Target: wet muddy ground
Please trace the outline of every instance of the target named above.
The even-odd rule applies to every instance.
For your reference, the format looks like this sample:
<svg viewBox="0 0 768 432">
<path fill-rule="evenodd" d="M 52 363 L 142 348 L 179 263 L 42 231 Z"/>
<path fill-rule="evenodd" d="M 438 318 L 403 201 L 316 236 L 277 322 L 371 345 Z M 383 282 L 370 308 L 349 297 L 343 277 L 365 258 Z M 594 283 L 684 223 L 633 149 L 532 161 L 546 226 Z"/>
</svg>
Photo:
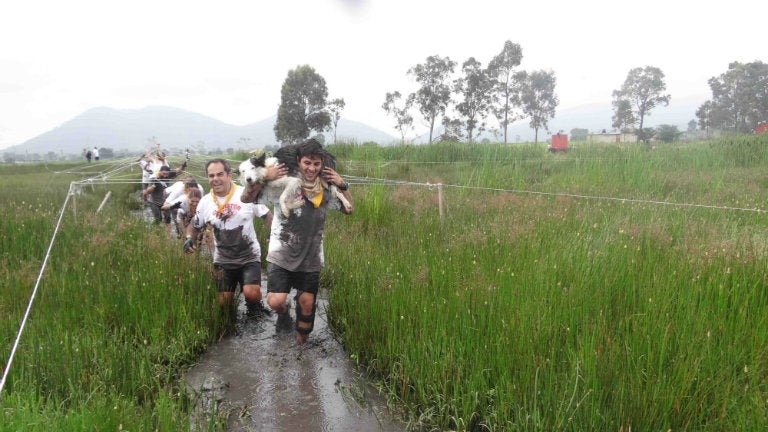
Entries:
<svg viewBox="0 0 768 432">
<path fill-rule="evenodd" d="M 327 297 L 321 292 L 318 298 L 318 305 L 314 330 L 305 344 L 297 345 L 294 327 L 295 305 L 293 300 L 289 321 L 275 314 L 247 316 L 241 294 L 234 331 L 209 349 L 184 377 L 188 389 L 199 396 L 198 402 L 207 412 L 214 403 L 222 415 L 227 418 L 228 431 L 405 431 L 405 426 L 393 418 L 384 400 L 375 389 L 355 367 L 342 347 L 334 338 L 326 320 Z M 266 279 L 261 287 L 266 299 Z M 205 416 L 200 416 L 197 421 L 205 421 Z M 193 429 L 207 430 L 201 426 Z"/>
<path fill-rule="evenodd" d="M 238 309 L 233 331 L 211 347 L 183 377 L 184 384 L 194 398 L 195 407 L 190 425 L 190 430 L 209 430 L 213 413 L 220 419 L 225 419 L 228 431 L 291 431 L 314 432 L 318 431 L 393 432 L 405 431 L 407 427 L 390 413 L 384 398 L 379 395 L 375 388 L 355 366 L 341 345 L 333 336 L 326 319 L 327 296 L 321 291 L 318 298 L 315 324 L 307 342 L 301 346 L 296 343 L 295 321 L 295 301 L 291 298 L 291 313 L 279 319 L 277 314 L 247 316 L 242 295 L 238 295 Z M 152 215 L 148 208 L 133 212 L 148 223 L 152 223 Z M 265 300 L 267 282 L 265 278 L 262 282 L 262 293 Z M 175 239 L 174 230 L 169 228 L 169 238 Z M 209 253 L 204 246 L 200 253 Z"/>
</svg>

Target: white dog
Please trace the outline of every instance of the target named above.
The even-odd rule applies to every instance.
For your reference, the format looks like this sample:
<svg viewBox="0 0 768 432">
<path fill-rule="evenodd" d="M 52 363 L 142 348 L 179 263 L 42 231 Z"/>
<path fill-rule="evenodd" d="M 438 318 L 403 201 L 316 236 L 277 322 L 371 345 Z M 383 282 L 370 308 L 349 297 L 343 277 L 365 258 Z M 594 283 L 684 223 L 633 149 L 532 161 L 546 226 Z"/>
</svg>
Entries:
<svg viewBox="0 0 768 432">
<path fill-rule="evenodd" d="M 301 196 L 302 181 L 299 177 L 298 165 L 295 146 L 284 146 L 279 149 L 274 156 L 267 157 L 265 154 L 245 160 L 238 166 L 239 182 L 244 186 L 264 181 L 267 167 L 278 165 L 282 162 L 288 169 L 287 175 L 279 179 L 265 183 L 257 198 L 258 202 L 270 204 L 279 204 L 283 215 L 287 218 L 291 210 L 300 207 L 303 203 Z M 330 185 L 331 196 L 339 199 L 345 209 L 349 210 L 352 206 L 347 199 L 340 192 L 335 185 Z M 323 164 L 335 169 L 335 158 L 327 152 L 327 156 Z M 323 181 L 324 187 L 328 184 Z"/>
</svg>

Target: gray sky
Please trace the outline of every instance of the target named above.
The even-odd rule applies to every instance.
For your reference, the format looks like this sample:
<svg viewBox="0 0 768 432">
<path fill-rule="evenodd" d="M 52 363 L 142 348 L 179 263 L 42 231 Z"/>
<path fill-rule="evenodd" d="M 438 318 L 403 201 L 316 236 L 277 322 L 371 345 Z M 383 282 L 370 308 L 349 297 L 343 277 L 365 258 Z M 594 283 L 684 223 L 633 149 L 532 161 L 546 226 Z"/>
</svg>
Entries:
<svg viewBox="0 0 768 432">
<path fill-rule="evenodd" d="M 252 124 L 276 113 L 280 100 L 280 88 L 289 70 L 307 63 L 327 81 L 330 98 L 345 98 L 343 118 L 359 121 L 398 136 L 381 107 L 386 92 L 397 90 L 405 94 L 415 90 L 415 84 L 405 72 L 431 55 L 446 56 L 460 64 L 471 56 L 485 64 L 502 49 L 506 39 L 520 44 L 523 50 L 522 70 L 545 69 L 555 71 L 560 108 L 610 102 L 612 91 L 620 87 L 630 69 L 649 65 L 662 68 L 672 100 L 696 96 L 704 100 L 711 96 L 706 80 L 727 71 L 728 62 L 768 61 L 764 32 L 765 8 L 752 1 L 734 0 L 712 7 L 699 1 L 649 0 L 631 2 L 608 0 L 514 2 L 506 0 L 478 0 L 459 2 L 440 0 L 223 0 L 219 1 L 173 0 L 92 1 L 88 0 L 28 0 L 4 2 L 0 9 L 0 149 L 23 142 L 64 123 L 86 110 L 100 105 L 120 109 L 136 109 L 151 105 L 166 105 L 194 111 L 236 125 Z M 417 133 L 427 130 L 416 115 Z"/>
</svg>

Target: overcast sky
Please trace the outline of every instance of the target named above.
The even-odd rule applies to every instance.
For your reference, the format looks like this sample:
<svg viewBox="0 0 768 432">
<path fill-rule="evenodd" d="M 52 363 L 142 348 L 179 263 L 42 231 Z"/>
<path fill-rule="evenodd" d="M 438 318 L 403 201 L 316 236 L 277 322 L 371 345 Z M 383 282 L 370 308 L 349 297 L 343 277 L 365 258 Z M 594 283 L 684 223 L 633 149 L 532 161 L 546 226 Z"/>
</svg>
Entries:
<svg viewBox="0 0 768 432">
<path fill-rule="evenodd" d="M 768 61 L 765 26 L 766 6 L 754 1 L 732 0 L 711 8 L 710 2 L 671 0 L 618 1 L 614 0 L 544 0 L 524 2 L 505 0 L 287 0 L 153 1 L 25 0 L 4 2 L 0 9 L 0 148 L 18 144 L 54 128 L 93 107 L 104 106 L 120 109 L 136 109 L 151 105 L 168 105 L 196 112 L 236 125 L 254 123 L 275 114 L 280 101 L 280 88 L 289 70 L 307 63 L 326 79 L 330 98 L 345 98 L 346 106 L 341 117 L 358 121 L 398 136 L 381 107 L 386 93 L 397 90 L 406 95 L 416 88 L 406 70 L 433 55 L 448 57 L 460 64 L 471 56 L 486 65 L 509 39 L 523 48 L 522 70 L 542 69 L 555 71 L 560 108 L 610 102 L 612 91 L 620 87 L 630 69 L 649 65 L 662 68 L 672 100 L 694 96 L 705 100 L 711 96 L 707 80 L 726 71 L 729 61 Z M 417 118 L 418 131 L 427 130 Z"/>
</svg>

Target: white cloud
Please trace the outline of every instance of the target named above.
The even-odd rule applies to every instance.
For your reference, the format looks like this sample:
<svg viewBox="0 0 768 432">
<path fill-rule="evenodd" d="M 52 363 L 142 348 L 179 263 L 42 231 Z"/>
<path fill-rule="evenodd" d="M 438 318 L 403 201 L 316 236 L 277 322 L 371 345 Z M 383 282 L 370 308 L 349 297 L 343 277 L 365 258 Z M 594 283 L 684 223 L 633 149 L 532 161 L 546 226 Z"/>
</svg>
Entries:
<svg viewBox="0 0 768 432">
<path fill-rule="evenodd" d="M 716 8 L 692 1 L 673 2 L 656 0 L 632 3 L 598 0 L 575 2 L 555 0 L 525 3 L 484 0 L 457 3 L 434 0 L 297 0 L 281 2 L 228 1 L 224 2 L 138 0 L 122 3 L 85 0 L 55 1 L 11 2 L 0 15 L 0 148 L 22 142 L 48 130 L 95 106 L 134 108 L 157 104 L 186 108 L 234 124 L 254 123 L 275 113 L 280 100 L 280 88 L 288 70 L 307 63 L 327 80 L 330 98 L 341 97 L 347 102 L 343 117 L 363 122 L 394 134 L 391 121 L 380 108 L 385 92 L 399 90 L 405 94 L 415 88 L 405 72 L 431 55 L 449 56 L 459 64 L 471 56 L 486 64 L 510 39 L 523 47 L 523 69 L 550 69 L 556 73 L 561 108 L 610 100 L 611 91 L 619 87 L 632 67 L 652 65 L 664 70 L 672 99 L 709 93 L 706 80 L 725 71 L 730 61 L 766 60 L 761 17 L 746 0 L 735 0 Z"/>
</svg>

